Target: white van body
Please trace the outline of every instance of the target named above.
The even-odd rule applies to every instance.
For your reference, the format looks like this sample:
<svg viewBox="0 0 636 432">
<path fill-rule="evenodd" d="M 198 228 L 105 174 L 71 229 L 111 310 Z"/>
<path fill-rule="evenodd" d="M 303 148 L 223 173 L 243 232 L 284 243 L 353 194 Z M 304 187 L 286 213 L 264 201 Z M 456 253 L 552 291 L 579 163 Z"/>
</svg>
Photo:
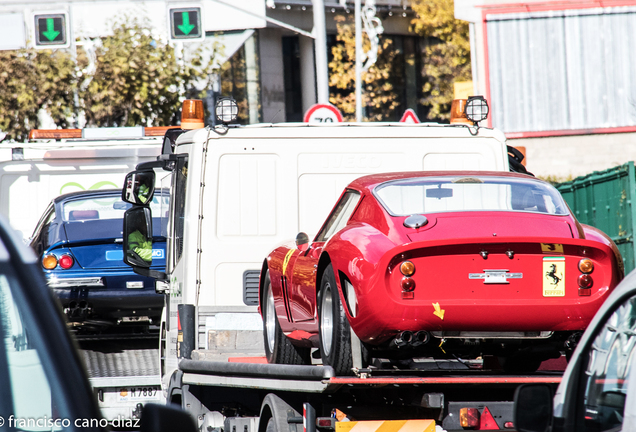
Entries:
<svg viewBox="0 0 636 432">
<path fill-rule="evenodd" d="M 255 125 L 229 128 L 224 136 L 208 128 L 192 131 L 179 136 L 174 147 L 175 155 L 188 158 L 186 188 L 185 193 L 175 190 L 169 173 L 162 186 L 172 184 L 168 236 L 168 265 L 169 295 L 162 325 L 167 332 L 160 351 L 164 391 L 173 372 L 178 368 L 177 345 L 178 337 L 177 312 L 179 303 L 194 305 L 196 317 L 196 349 L 193 359 L 226 359 L 230 356 L 263 355 L 262 323 L 258 310 L 258 276 L 266 256 L 280 243 L 291 240 L 300 232 L 306 232 L 313 239 L 346 185 L 356 178 L 367 174 L 399 171 L 448 170 L 509 171 L 508 157 L 504 134 L 492 129 L 437 124 L 366 123 L 329 125 L 299 124 Z M 174 231 L 179 222 L 173 209 L 184 204 L 182 241 Z"/>
<path fill-rule="evenodd" d="M 134 168 L 138 163 L 155 159 L 161 152 L 162 137 L 121 140 L 91 140 L 83 139 L 22 143 L 10 143 L 0 145 L 0 212 L 6 216 L 14 229 L 20 231 L 25 238 L 31 235 L 39 219 L 52 199 L 65 193 L 94 189 L 121 188 L 126 173 Z"/>
</svg>

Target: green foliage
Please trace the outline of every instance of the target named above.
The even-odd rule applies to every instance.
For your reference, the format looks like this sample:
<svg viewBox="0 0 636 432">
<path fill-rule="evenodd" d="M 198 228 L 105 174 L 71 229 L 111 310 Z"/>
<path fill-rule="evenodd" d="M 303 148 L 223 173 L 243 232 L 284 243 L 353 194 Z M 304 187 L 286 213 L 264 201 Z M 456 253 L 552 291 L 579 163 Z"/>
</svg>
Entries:
<svg viewBox="0 0 636 432">
<path fill-rule="evenodd" d="M 0 51 L 0 130 L 7 133 L 9 140 L 22 141 L 27 139 L 29 130 L 40 127 L 38 116 L 40 109 L 46 110 L 58 127 L 65 128 L 77 121 L 79 110 L 85 114 L 86 126 L 155 126 L 176 124 L 182 100 L 186 97 L 204 99 L 211 75 L 217 71 L 213 61 L 222 48 L 216 44 L 211 46 L 204 43 L 185 54 L 186 58 L 180 61 L 176 58 L 174 48 L 153 38 L 148 24 L 127 18 L 114 26 L 113 34 L 95 42 L 94 51 L 78 48 L 76 64 L 68 50 L 38 50 Z M 77 94 L 78 106 L 73 102 Z"/>
<path fill-rule="evenodd" d="M 397 92 L 391 79 L 396 75 L 398 57 L 390 38 L 380 36 L 377 62 L 362 74 L 362 104 L 365 109 L 364 121 L 383 121 L 389 119 L 399 104 Z M 337 43 L 332 49 L 332 59 L 329 63 L 330 102 L 342 112 L 345 121 L 355 121 L 355 24 L 351 18 L 347 19 L 343 16 L 336 16 L 337 28 Z M 363 33 L 363 51 L 369 51 L 370 43 L 366 33 Z"/>
<path fill-rule="evenodd" d="M 0 71 L 0 130 L 6 132 L 9 140 L 23 141 L 27 139 L 29 130 L 39 126 L 38 113 L 41 108 L 46 109 L 60 127 L 68 127 L 68 119 L 72 114 L 73 91 L 76 81 L 74 70 L 74 64 L 69 54 L 63 51 L 38 51 L 37 50 L 0 51 L 0 63 L 2 67 Z"/>
<path fill-rule="evenodd" d="M 425 95 L 421 103 L 429 108 L 428 119 L 433 120 L 449 120 L 451 104 L 454 97 L 454 81 L 471 81 L 470 43 L 467 22 L 455 19 L 454 14 L 454 0 L 412 0 L 411 6 L 418 16 L 411 23 L 413 32 L 427 38 L 427 45 L 425 49 L 425 64 L 424 68 L 425 82 L 423 90 Z"/>
<path fill-rule="evenodd" d="M 88 126 L 145 126 L 174 124 L 173 118 L 179 109 L 187 88 L 190 97 L 201 97 L 198 91 L 189 91 L 197 81 L 206 79 L 213 70 L 213 59 L 219 48 L 214 46 L 209 61 L 204 64 L 201 51 L 196 51 L 181 66 L 177 60 L 174 48 L 154 39 L 147 26 L 134 19 L 126 19 L 115 26 L 113 35 L 103 38 L 95 50 L 95 70 L 86 85 L 80 87 L 80 95 Z M 89 65 L 87 55 L 79 58 L 79 66 L 86 69 Z"/>
</svg>

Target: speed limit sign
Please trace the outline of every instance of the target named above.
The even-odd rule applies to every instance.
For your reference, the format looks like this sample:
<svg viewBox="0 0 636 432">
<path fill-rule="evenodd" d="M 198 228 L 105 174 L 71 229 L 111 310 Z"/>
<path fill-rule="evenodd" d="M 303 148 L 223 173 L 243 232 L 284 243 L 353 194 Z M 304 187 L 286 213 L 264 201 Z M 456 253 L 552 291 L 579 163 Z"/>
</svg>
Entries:
<svg viewBox="0 0 636 432">
<path fill-rule="evenodd" d="M 343 120 L 342 114 L 340 112 L 335 106 L 328 104 L 316 104 L 311 107 L 306 113 L 304 117 L 304 122 L 313 123 L 329 123 L 342 122 Z"/>
</svg>

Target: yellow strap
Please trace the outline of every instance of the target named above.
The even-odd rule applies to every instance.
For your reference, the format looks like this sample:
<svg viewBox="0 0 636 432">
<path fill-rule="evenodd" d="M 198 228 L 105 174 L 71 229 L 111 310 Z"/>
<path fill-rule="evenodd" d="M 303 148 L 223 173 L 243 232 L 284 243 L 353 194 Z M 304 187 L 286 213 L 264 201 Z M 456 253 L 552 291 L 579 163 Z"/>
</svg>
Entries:
<svg viewBox="0 0 636 432">
<path fill-rule="evenodd" d="M 393 421 L 366 421 L 336 422 L 336 432 L 435 432 L 435 421 L 431 420 L 397 420 Z"/>
</svg>

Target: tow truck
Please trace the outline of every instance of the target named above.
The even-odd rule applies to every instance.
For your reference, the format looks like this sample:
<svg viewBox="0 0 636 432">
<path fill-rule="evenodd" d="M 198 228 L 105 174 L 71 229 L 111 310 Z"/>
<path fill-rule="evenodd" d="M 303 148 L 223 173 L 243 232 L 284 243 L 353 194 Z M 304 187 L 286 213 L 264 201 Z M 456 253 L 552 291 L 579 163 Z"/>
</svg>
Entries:
<svg viewBox="0 0 636 432">
<path fill-rule="evenodd" d="M 405 363 L 377 360 L 365 369 L 354 357 L 354 376 L 335 376 L 332 367 L 320 365 L 315 351 L 312 365 L 286 365 L 266 364 L 263 353 L 263 325 L 258 310 L 258 286 L 262 261 L 272 246 L 301 232 L 316 233 L 339 192 L 349 181 L 365 174 L 406 170 L 509 170 L 521 161 L 499 130 L 478 127 L 488 110 L 485 99 L 477 97 L 462 102 L 464 107 L 450 125 L 380 123 L 231 125 L 238 108 L 231 99 L 221 99 L 215 110 L 219 126 L 204 127 L 201 101 L 184 101 L 181 129 L 166 132 L 161 156 L 156 161 L 139 164 L 127 177 L 121 195 L 134 206 L 124 216 L 124 260 L 140 274 L 155 277 L 157 291 L 167 295 L 160 331 L 159 362 L 162 389 L 168 403 L 179 404 L 194 416 L 201 431 L 291 432 L 323 430 L 356 431 L 394 430 L 417 431 L 480 429 L 513 429 L 512 404 L 514 390 L 519 384 L 531 382 L 557 386 L 561 372 L 542 372 L 532 376 L 509 376 L 490 366 L 487 358 L 479 361 L 416 359 Z M 171 193 L 170 205 L 162 212 L 168 240 L 166 272 L 151 270 L 127 240 L 129 234 L 138 231 L 149 240 L 151 213 L 140 193 L 158 182 Z"/>
<path fill-rule="evenodd" d="M 55 129 L 50 130 L 36 129 L 30 131 L 28 143 L 0 143 L 0 212 L 7 216 L 10 225 L 25 237 L 32 232 L 40 216 L 51 200 L 61 194 L 81 190 L 122 187 L 126 173 L 140 163 L 155 160 L 160 155 L 164 134 L 172 127 L 124 127 L 116 128 Z M 160 389 L 158 359 L 156 354 L 157 326 L 150 333 L 129 335 L 114 334 L 85 336 L 80 338 L 81 356 L 101 411 L 108 421 L 139 420 L 141 407 L 148 402 L 163 403 L 165 399 Z"/>
<path fill-rule="evenodd" d="M 40 216 L 53 198 L 65 193 L 83 190 L 106 188 L 121 188 L 126 173 L 142 162 L 154 160 L 161 152 L 162 139 L 169 127 L 124 127 L 118 128 L 53 129 L 36 129 L 29 131 L 29 142 L 19 143 L 12 142 L 0 144 L 0 212 L 8 217 L 11 226 L 25 237 L 31 234 Z"/>
</svg>

